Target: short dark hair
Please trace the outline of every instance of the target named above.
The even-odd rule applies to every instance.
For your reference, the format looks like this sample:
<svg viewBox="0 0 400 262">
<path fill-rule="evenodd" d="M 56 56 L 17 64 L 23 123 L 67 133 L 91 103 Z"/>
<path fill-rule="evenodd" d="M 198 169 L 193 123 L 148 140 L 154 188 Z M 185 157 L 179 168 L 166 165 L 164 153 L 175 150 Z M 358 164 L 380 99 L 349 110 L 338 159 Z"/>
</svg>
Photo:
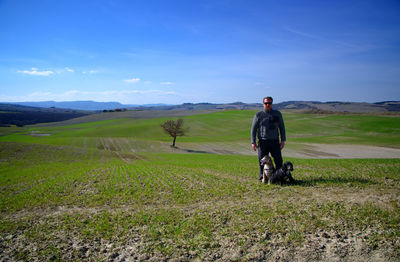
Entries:
<svg viewBox="0 0 400 262">
<path fill-rule="evenodd" d="M 265 97 L 263 99 L 263 104 L 264 102 L 265 99 L 270 100 L 273 102 L 273 98 L 270 96 Z"/>
</svg>

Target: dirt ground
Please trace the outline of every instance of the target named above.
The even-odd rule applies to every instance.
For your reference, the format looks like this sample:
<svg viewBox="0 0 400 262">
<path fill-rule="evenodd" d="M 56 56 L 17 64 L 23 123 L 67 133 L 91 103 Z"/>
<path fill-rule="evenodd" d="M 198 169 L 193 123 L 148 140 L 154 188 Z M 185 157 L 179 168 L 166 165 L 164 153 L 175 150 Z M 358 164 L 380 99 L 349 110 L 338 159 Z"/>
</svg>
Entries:
<svg viewBox="0 0 400 262">
<path fill-rule="evenodd" d="M 312 143 L 292 144 L 288 143 L 282 152 L 284 157 L 305 158 L 321 159 L 326 158 L 338 158 L 336 159 L 345 158 L 400 158 L 400 149 L 396 148 L 362 145 L 330 144 L 310 144 Z M 178 148 L 175 149 L 170 147 L 167 143 L 161 147 L 167 152 L 186 153 L 199 153 L 222 154 L 245 155 L 256 155 L 256 152 L 253 151 L 250 144 L 242 143 L 231 143 L 204 143 L 200 144 L 184 143 L 178 144 Z"/>
<path fill-rule="evenodd" d="M 253 245 L 247 251 L 234 245 L 232 240 L 221 239 L 220 246 L 218 249 L 203 251 L 201 260 L 198 256 L 200 253 L 193 251 L 183 254 L 167 256 L 164 254 L 146 254 L 144 251 L 149 244 L 139 236 L 133 237 L 124 244 L 116 244 L 111 241 L 105 241 L 100 239 L 90 242 L 80 240 L 66 234 L 60 234 L 60 240 L 51 244 L 58 247 L 62 253 L 61 257 L 51 255 L 36 259 L 36 261 L 95 261 L 99 259 L 103 261 L 333 261 L 389 261 L 399 261 L 395 258 L 390 258 L 390 254 L 393 254 L 393 250 L 373 250 L 366 245 L 362 233 L 345 235 L 337 234 L 333 232 L 318 232 L 307 237 L 306 244 L 301 247 L 292 247 L 283 245 L 279 239 L 271 240 L 270 250 L 258 244 L 256 238 Z M 17 261 L 12 254 L 17 250 L 24 252 L 32 252 L 28 250 L 39 250 L 45 248 L 44 244 L 37 242 L 27 243 L 23 235 L 17 236 L 9 235 L 1 238 L 1 240 L 10 244 L 1 256 L 0 261 Z M 265 237 L 269 237 L 267 232 Z M 131 235 L 135 235 L 134 231 Z"/>
<path fill-rule="evenodd" d="M 369 228 L 364 231 L 354 232 L 350 231 L 338 233 L 333 231 L 325 230 L 306 234 L 304 244 L 300 246 L 288 245 L 279 234 L 274 234 L 267 231 L 259 235 L 251 233 L 246 236 L 249 244 L 244 247 L 238 245 L 235 238 L 244 236 L 218 236 L 218 242 L 209 247 L 193 250 L 186 252 L 182 250 L 174 254 L 150 253 L 146 252 L 153 243 L 148 241 L 140 232 L 140 230 L 132 228 L 130 232 L 113 240 L 108 240 L 97 238 L 89 240 L 79 238 L 77 232 L 56 231 L 41 241 L 30 241 L 28 236 L 23 232 L 16 234 L 0 234 L 0 261 L 28 261 L 27 258 L 36 258 L 32 261 L 175 261 L 330 261 L 386 261 L 398 261 L 398 251 L 392 249 L 399 244 L 387 243 L 380 243 L 379 248 L 366 244 L 375 232 Z M 95 214 L 102 210 L 90 209 L 83 210 L 63 208 L 59 210 L 54 210 L 37 217 L 36 224 L 49 223 L 57 226 L 57 219 L 51 219 L 66 213 L 81 213 L 85 215 Z M 47 254 L 42 251 L 47 249 L 50 245 L 60 251 Z"/>
<path fill-rule="evenodd" d="M 289 157 L 308 158 L 400 158 L 400 149 L 374 146 L 358 145 L 331 144 L 330 144 L 302 144 L 306 147 L 296 150 L 289 147 L 285 148 L 283 154 Z"/>
</svg>

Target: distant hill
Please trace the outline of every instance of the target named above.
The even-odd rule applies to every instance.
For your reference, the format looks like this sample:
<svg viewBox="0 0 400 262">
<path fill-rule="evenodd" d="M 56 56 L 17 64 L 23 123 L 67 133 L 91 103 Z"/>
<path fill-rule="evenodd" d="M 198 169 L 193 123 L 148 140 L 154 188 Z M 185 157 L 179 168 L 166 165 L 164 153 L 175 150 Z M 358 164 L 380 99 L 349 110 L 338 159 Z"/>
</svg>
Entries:
<svg viewBox="0 0 400 262">
<path fill-rule="evenodd" d="M 52 107 L 57 108 L 71 109 L 80 110 L 91 110 L 95 111 L 108 110 L 119 108 L 135 106 L 136 105 L 124 105 L 118 102 L 106 102 L 84 101 L 66 101 L 62 102 L 50 101 L 43 101 L 41 102 L 14 102 L 8 104 L 14 104 L 33 107 L 50 108 Z"/>
<path fill-rule="evenodd" d="M 118 102 L 106 102 L 84 101 L 69 101 L 63 102 L 45 101 L 43 102 L 19 102 L 7 103 L 34 107 L 49 108 L 59 108 L 79 110 L 88 110 L 97 111 L 121 109 L 136 110 L 208 110 L 231 109 L 245 110 L 246 109 L 262 109 L 261 103 L 246 103 L 238 102 L 221 104 L 205 103 L 186 103 L 178 105 L 153 104 L 137 105 L 122 104 Z M 387 101 L 375 103 L 344 102 L 336 101 L 329 102 L 309 101 L 288 101 L 274 104 L 274 109 L 285 110 L 321 111 L 342 112 L 400 112 L 400 101 Z"/>
<path fill-rule="evenodd" d="M 352 113 L 375 112 L 400 112 L 400 101 L 390 101 L 375 103 L 340 102 L 329 102 L 307 101 L 288 101 L 274 104 L 274 109 L 283 110 L 298 110 L 310 112 L 348 112 Z M 191 103 L 186 103 L 179 105 L 174 105 L 138 107 L 132 107 L 127 109 L 136 110 L 144 109 L 142 110 L 216 110 L 220 109 L 257 110 L 262 110 L 263 107 L 261 103 L 248 103 L 237 102 L 233 103 L 222 104 L 200 103 L 193 104 Z"/>
<path fill-rule="evenodd" d="M 290 101 L 279 103 L 274 105 L 275 108 L 280 110 L 291 109 L 307 111 L 312 111 L 339 112 L 361 113 L 374 112 L 400 112 L 400 101 L 389 101 L 374 103 L 345 102 L 335 101 L 329 102 L 307 101 Z"/>
<path fill-rule="evenodd" d="M 221 104 L 203 103 L 186 103 L 179 105 L 167 105 L 149 106 L 151 105 L 141 106 L 131 107 L 127 109 L 134 110 L 208 110 L 231 109 L 236 109 L 240 110 L 251 109 L 255 109 L 262 108 L 261 104 L 248 104 L 240 102 L 236 102 L 234 103 Z"/>
<path fill-rule="evenodd" d="M 116 102 L 100 102 L 88 101 L 60 102 L 49 101 L 45 102 L 21 102 L 26 105 L 20 105 L 16 103 L 10 104 L 0 104 L 0 126 L 16 125 L 20 126 L 39 123 L 64 121 L 82 116 L 103 112 L 109 112 L 133 110 L 138 111 L 201 111 L 234 109 L 239 110 L 262 110 L 262 103 L 246 103 L 238 102 L 223 104 L 201 103 L 186 103 L 179 105 L 165 105 L 161 104 L 151 105 L 126 105 Z M 330 102 L 306 101 L 288 101 L 274 104 L 274 108 L 280 110 L 294 110 L 309 113 L 333 113 L 338 112 L 361 113 L 377 113 L 400 112 L 400 101 L 387 101 L 375 103 L 367 103 L 345 102 L 336 101 Z M 37 106 L 26 106 L 27 104 Z"/>
<path fill-rule="evenodd" d="M 0 126 L 5 126 L 14 125 L 21 126 L 34 124 L 48 122 L 53 122 L 62 121 L 91 114 L 94 112 L 90 111 L 86 111 L 69 109 L 49 108 L 45 108 L 33 107 L 11 104 L 0 104 Z"/>
<path fill-rule="evenodd" d="M 140 105 L 122 104 L 118 102 L 107 102 L 85 101 L 65 101 L 61 102 L 51 101 L 42 101 L 40 102 L 11 102 L 6 104 L 13 104 L 26 106 L 46 108 L 62 108 L 66 109 L 85 110 L 99 111 L 106 110 L 114 110 L 119 108 L 146 107 L 163 106 L 166 104 L 154 104 Z"/>
</svg>

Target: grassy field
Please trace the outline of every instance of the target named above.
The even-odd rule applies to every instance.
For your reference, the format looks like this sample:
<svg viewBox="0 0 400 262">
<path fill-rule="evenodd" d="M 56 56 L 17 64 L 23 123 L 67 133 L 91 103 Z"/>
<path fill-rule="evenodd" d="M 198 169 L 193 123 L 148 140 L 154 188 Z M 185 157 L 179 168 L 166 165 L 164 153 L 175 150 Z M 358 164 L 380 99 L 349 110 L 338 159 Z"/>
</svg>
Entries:
<svg viewBox="0 0 400 262">
<path fill-rule="evenodd" d="M 400 159 L 318 159 L 284 158 L 294 162 L 296 185 L 274 185 L 268 186 L 257 183 L 257 160 L 255 156 L 193 153 L 189 154 L 167 153 L 171 138 L 164 134 L 159 125 L 169 118 L 148 119 L 123 118 L 66 125 L 33 126 L 10 130 L 0 140 L 0 260 L 113 260 L 201 260 L 240 261 L 265 260 L 308 261 L 313 260 L 336 261 L 398 261 L 400 257 L 400 200 Z M 359 144 L 400 147 L 399 117 L 354 115 L 310 115 L 284 113 L 289 141 L 299 142 Z M 225 111 L 183 117 L 190 130 L 187 137 L 179 137 L 176 144 L 242 143 L 248 143 L 251 123 L 255 111 Z"/>
<path fill-rule="evenodd" d="M 80 123 L 79 119 L 75 120 L 76 124 L 71 124 L 69 120 L 64 124 L 44 124 L 22 128 L 0 128 L 0 133 L 5 135 L 0 137 L 0 141 L 17 141 L 21 142 L 51 144 L 55 145 L 74 144 L 81 146 L 96 146 L 95 140 L 106 138 L 117 140 L 130 139 L 141 142 L 150 142 L 154 145 L 161 142 L 170 142 L 171 138 L 164 134 L 159 125 L 172 118 L 161 116 L 158 111 L 159 118 L 135 118 L 142 117 L 143 112 L 132 113 L 129 115 L 125 112 L 120 114 L 114 114 L 115 119 L 101 120 L 101 115 L 85 117 L 82 119 L 90 119 L 90 122 Z M 400 125 L 399 116 L 355 115 L 328 115 L 291 113 L 287 112 L 284 116 L 287 133 L 288 145 L 306 143 L 345 144 L 349 144 L 383 146 L 395 148 L 400 148 Z M 190 128 L 186 136 L 178 138 L 177 143 L 206 143 L 216 143 L 220 142 L 249 144 L 250 127 L 255 111 L 244 111 L 222 111 L 182 117 L 186 126 Z M 50 134 L 41 138 L 39 134 Z M 104 118 L 110 118 L 107 113 Z M 91 121 L 94 117 L 97 121 Z M 31 136 L 34 132 L 37 136 Z M 135 145 L 129 145 L 134 149 Z M 118 118 L 124 116 L 129 118 Z"/>
</svg>

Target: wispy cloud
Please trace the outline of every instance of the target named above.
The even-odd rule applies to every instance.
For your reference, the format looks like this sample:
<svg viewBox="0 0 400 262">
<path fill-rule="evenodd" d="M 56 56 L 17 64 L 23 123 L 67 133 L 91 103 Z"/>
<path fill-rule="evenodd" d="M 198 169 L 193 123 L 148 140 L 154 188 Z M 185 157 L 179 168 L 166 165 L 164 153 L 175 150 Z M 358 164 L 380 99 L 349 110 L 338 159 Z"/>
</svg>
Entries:
<svg viewBox="0 0 400 262">
<path fill-rule="evenodd" d="M 283 26 L 284 30 L 285 30 L 296 35 L 315 40 L 318 40 L 323 41 L 350 48 L 368 50 L 372 48 L 374 48 L 374 46 L 363 45 L 355 44 L 350 43 L 346 41 L 334 39 L 332 39 L 319 35 L 313 34 L 299 30 L 293 28 L 289 26 Z"/>
<path fill-rule="evenodd" d="M 178 94 L 174 91 L 170 91 L 154 90 L 124 90 L 120 91 L 109 91 L 108 94 L 122 95 L 137 94 L 147 94 L 164 95 L 173 95 Z"/>
<path fill-rule="evenodd" d="M 47 101 L 51 100 L 58 101 L 90 100 L 99 101 L 119 101 L 127 103 L 149 103 L 153 101 L 154 97 L 161 98 L 171 97 L 175 97 L 179 94 L 174 91 L 152 89 L 150 90 L 116 90 L 94 91 L 73 90 L 69 90 L 61 93 L 47 92 L 36 92 L 28 94 L 24 96 L 14 96 L 0 95 L 0 101 L 9 102 L 34 101 Z"/>
<path fill-rule="evenodd" d="M 35 68 L 31 68 L 31 70 L 19 70 L 16 72 L 30 75 L 43 76 L 49 76 L 53 74 L 62 74 L 66 72 L 73 73 L 75 72 L 75 70 L 69 67 L 64 67 L 63 69 L 45 70 L 41 71 L 37 68 L 33 67 Z M 81 71 L 82 74 L 91 74 L 91 75 L 99 73 L 99 71 L 97 70 L 90 70 L 86 71 Z"/>
<path fill-rule="evenodd" d="M 174 83 L 172 82 L 160 82 L 160 85 L 174 85 Z"/>
<path fill-rule="evenodd" d="M 309 38 L 314 39 L 322 40 L 323 38 L 317 35 L 311 34 L 301 31 L 294 29 L 288 26 L 284 26 L 283 28 L 287 31 L 295 34 L 298 35 Z"/>
<path fill-rule="evenodd" d="M 91 70 L 87 71 L 83 71 L 82 74 L 96 74 L 100 71 L 94 70 Z"/>
<path fill-rule="evenodd" d="M 124 82 L 129 83 L 136 83 L 140 82 L 141 79 L 139 78 L 133 78 L 129 79 L 125 79 Z"/>
<path fill-rule="evenodd" d="M 268 88 L 266 89 L 272 88 L 265 83 L 263 82 L 256 82 L 252 84 L 257 87 L 259 87 Z"/>
<path fill-rule="evenodd" d="M 25 70 L 17 71 L 18 73 L 29 74 L 27 75 L 44 76 L 49 76 L 53 74 L 54 74 L 54 72 L 49 70 L 45 71 L 39 71 L 39 69 L 37 68 L 31 68 L 31 70 Z"/>
<path fill-rule="evenodd" d="M 52 95 L 52 93 L 50 92 L 35 92 L 30 94 L 29 93 L 28 97 L 44 97 Z"/>
</svg>

